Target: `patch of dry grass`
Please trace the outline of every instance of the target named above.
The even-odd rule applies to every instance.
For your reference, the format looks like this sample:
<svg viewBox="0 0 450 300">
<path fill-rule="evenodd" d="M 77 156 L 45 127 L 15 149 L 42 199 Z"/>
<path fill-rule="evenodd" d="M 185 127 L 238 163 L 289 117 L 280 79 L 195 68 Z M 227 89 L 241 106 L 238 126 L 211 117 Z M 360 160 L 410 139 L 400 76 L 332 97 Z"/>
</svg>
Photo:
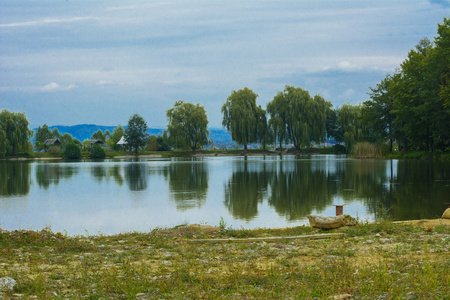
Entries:
<svg viewBox="0 0 450 300">
<path fill-rule="evenodd" d="M 332 296 L 348 294 L 355 299 L 394 299 L 398 298 L 437 299 L 448 299 L 450 256 L 450 227 L 439 224 L 431 233 L 411 225 L 385 222 L 377 224 L 363 224 L 331 231 L 344 233 L 344 237 L 319 240 L 278 240 L 273 242 L 225 243 L 189 243 L 192 239 L 215 238 L 236 238 L 303 235 L 317 233 L 316 229 L 305 226 L 281 229 L 231 230 L 201 225 L 181 226 L 170 229 L 158 229 L 148 233 L 128 233 L 110 236 L 69 237 L 47 231 L 0 231 L 0 276 L 14 278 L 17 282 L 13 291 L 3 291 L 2 296 L 6 298 L 27 299 L 259 299 L 326 299 Z"/>
</svg>

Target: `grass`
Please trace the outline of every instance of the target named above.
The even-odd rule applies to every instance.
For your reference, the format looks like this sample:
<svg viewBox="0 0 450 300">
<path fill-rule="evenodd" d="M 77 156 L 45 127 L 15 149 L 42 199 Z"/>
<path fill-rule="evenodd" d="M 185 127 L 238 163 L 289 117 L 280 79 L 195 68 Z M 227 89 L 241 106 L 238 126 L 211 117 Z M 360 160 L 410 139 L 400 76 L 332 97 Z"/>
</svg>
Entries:
<svg viewBox="0 0 450 300">
<path fill-rule="evenodd" d="M 425 232 L 417 227 L 384 221 L 379 223 L 345 227 L 332 232 L 343 232 L 345 237 L 321 240 L 281 240 L 274 242 L 232 243 L 189 243 L 194 238 L 238 238 L 272 236 L 308 235 L 321 232 L 306 226 L 278 229 L 237 230 L 206 226 L 180 226 L 170 229 L 156 229 L 148 233 L 133 232 L 109 236 L 98 235 L 85 237 L 71 237 L 45 230 L 39 232 L 29 231 L 0 231 L 0 277 L 13 277 L 17 282 L 13 291 L 3 291 L 0 297 L 22 299 L 248 299 L 256 298 L 271 299 L 325 299 L 337 295 L 350 294 L 355 299 L 414 299 L 449 299 L 450 231 L 448 226 L 437 226 L 434 232 Z"/>
</svg>

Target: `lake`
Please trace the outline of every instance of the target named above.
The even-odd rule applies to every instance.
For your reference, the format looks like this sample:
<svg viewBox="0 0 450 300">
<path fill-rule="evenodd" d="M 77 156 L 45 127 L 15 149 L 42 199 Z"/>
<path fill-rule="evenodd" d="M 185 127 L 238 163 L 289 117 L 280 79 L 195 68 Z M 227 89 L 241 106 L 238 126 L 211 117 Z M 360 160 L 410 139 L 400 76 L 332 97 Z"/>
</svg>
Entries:
<svg viewBox="0 0 450 300">
<path fill-rule="evenodd" d="M 346 204 L 343 212 L 370 222 L 383 217 L 402 220 L 440 217 L 446 207 L 445 202 L 450 202 L 450 162 L 441 162 L 422 160 L 359 160 L 337 155 L 313 155 L 309 156 L 276 156 L 218 157 L 152 159 L 114 159 L 98 161 L 0 161 L 0 227 L 7 230 L 22 229 L 39 230 L 48 226 L 54 231 L 71 235 L 110 234 L 133 231 L 148 231 L 160 227 L 171 227 L 182 224 L 205 224 L 216 226 L 222 221 L 227 227 L 238 228 L 281 227 L 308 224 L 306 216 L 312 214 L 335 216 L 335 205 Z"/>
</svg>

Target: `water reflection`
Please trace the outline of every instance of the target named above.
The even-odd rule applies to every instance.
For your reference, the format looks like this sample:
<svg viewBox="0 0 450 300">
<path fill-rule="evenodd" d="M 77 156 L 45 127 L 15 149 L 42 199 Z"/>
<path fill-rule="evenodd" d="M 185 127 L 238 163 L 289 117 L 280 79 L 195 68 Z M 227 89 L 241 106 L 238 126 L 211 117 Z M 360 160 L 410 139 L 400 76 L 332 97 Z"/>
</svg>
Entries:
<svg viewBox="0 0 450 300">
<path fill-rule="evenodd" d="M 208 191 L 208 179 L 209 181 L 208 170 L 203 158 L 193 158 L 192 160 L 180 161 L 168 164 L 163 168 L 162 172 L 169 185 L 170 197 L 176 204 L 177 210 L 184 211 L 194 208 L 199 208 L 205 204 L 206 202 Z"/>
<path fill-rule="evenodd" d="M 233 163 L 233 171 L 231 177 L 224 186 L 224 192 L 225 196 L 224 203 L 232 215 L 237 219 L 250 220 L 258 215 L 258 204 L 262 203 L 267 194 L 267 190 L 270 179 L 270 176 L 265 163 L 251 163 L 244 159 L 244 162 L 238 161 Z"/>
<path fill-rule="evenodd" d="M 15 196 L 22 196 L 28 194 L 30 190 L 31 178 L 31 167 L 30 163 L 26 162 L 18 162 L 0 161 L 0 196 L 6 196 L 4 197 Z"/>
<path fill-rule="evenodd" d="M 58 185 L 61 179 L 69 179 L 75 175 L 79 172 L 78 168 L 70 165 L 64 165 L 63 167 L 58 163 L 40 163 L 36 165 L 36 180 L 38 184 L 41 188 L 48 189 L 50 185 Z"/>
<path fill-rule="evenodd" d="M 204 221 L 210 224 L 216 224 L 222 215 L 233 226 L 259 227 L 264 226 L 287 226 L 291 224 L 305 224 L 307 214 L 334 214 L 333 204 L 350 204 L 343 210 L 348 213 L 352 207 L 358 207 L 358 217 L 372 219 L 387 217 L 398 220 L 428 218 L 434 218 L 441 215 L 450 194 L 450 162 L 402 160 L 355 160 L 337 156 L 290 157 L 227 157 L 148 160 L 144 159 L 67 162 L 49 162 L 0 161 L 0 220 L 2 227 L 12 224 L 31 224 L 43 221 L 47 224 L 58 225 L 53 223 L 58 218 L 64 222 L 81 222 L 80 227 L 89 222 L 95 224 L 111 221 L 114 227 L 128 223 L 131 229 L 138 229 L 138 222 L 145 229 L 152 227 Z M 130 199 L 141 199 L 145 201 L 130 201 Z M 68 229 L 66 223 L 60 230 Z M 87 228 L 95 232 L 98 228 Z"/>
<path fill-rule="evenodd" d="M 131 162 L 125 166 L 125 174 L 126 182 L 131 192 L 132 191 L 142 191 L 147 189 L 148 183 L 148 174 L 147 165 L 141 162 Z"/>
<path fill-rule="evenodd" d="M 333 203 L 333 196 L 337 194 L 337 188 L 336 175 L 328 172 L 326 165 L 326 161 L 310 160 L 299 160 L 297 161 L 285 161 L 279 165 L 278 169 L 272 173 L 273 179 L 271 182 L 271 191 L 269 199 L 269 204 L 274 207 L 278 214 L 285 217 L 290 220 L 297 220 L 311 214 L 312 210 L 321 211 Z"/>
<path fill-rule="evenodd" d="M 389 189 L 386 188 L 386 197 L 379 197 L 379 203 L 386 209 L 388 209 L 388 215 L 393 218 L 401 220 L 410 219 L 437 218 L 441 216 L 445 207 L 444 202 L 449 202 L 450 188 L 450 171 L 448 162 L 424 161 L 407 161 L 403 160 L 398 162 L 396 170 L 396 175 L 392 180 L 393 184 L 389 185 Z"/>
<path fill-rule="evenodd" d="M 91 166 L 90 172 L 91 176 L 97 180 L 98 182 L 102 182 L 104 179 L 108 180 L 111 178 L 113 178 L 117 185 L 122 186 L 124 182 L 124 179 L 121 170 L 121 166 L 119 165 L 113 165 L 105 163 L 99 163 L 99 164 Z"/>
</svg>

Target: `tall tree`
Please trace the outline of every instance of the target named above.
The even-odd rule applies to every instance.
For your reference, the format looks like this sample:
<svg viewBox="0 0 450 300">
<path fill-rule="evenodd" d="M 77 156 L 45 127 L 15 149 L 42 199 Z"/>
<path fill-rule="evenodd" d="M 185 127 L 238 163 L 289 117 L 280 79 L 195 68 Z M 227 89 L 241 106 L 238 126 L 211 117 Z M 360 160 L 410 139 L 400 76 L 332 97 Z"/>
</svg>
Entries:
<svg viewBox="0 0 450 300">
<path fill-rule="evenodd" d="M 36 131 L 35 136 L 35 149 L 39 151 L 46 149 L 44 144 L 47 139 L 51 139 L 52 137 L 52 132 L 49 128 L 47 124 L 45 124 L 41 127 L 40 125 Z"/>
<path fill-rule="evenodd" d="M 337 141 L 343 141 L 347 150 L 347 154 L 351 152 L 353 147 L 356 142 L 364 141 L 365 131 L 365 125 L 362 121 L 362 105 L 355 105 L 345 104 L 337 110 L 337 122 L 338 126 L 339 134 L 343 139 Z"/>
<path fill-rule="evenodd" d="M 258 106 L 256 110 L 257 120 L 257 139 L 258 141 L 261 145 L 264 151 L 266 148 L 267 144 L 272 142 L 272 134 L 268 125 L 267 117 L 266 115 L 266 111 L 260 106 Z"/>
<path fill-rule="evenodd" d="M 116 126 L 113 131 L 109 136 L 109 138 L 107 138 L 106 142 L 109 147 L 114 150 L 118 150 L 118 148 L 117 144 L 120 140 L 124 134 L 124 130 L 122 126 L 120 124 Z"/>
<path fill-rule="evenodd" d="M 167 109 L 168 129 L 169 140 L 172 145 L 178 148 L 183 147 L 188 147 L 195 151 L 200 147 L 209 143 L 209 136 L 210 134 L 207 128 L 208 121 L 205 109 L 198 104 L 194 105 L 194 104 L 182 101 L 176 101 L 174 107 L 168 110 Z"/>
<path fill-rule="evenodd" d="M 284 92 L 278 92 L 272 101 L 267 105 L 267 110 L 271 117 L 269 123 L 281 146 L 283 141 L 289 141 L 293 143 L 294 147 L 298 150 L 302 147 L 309 147 L 312 141 L 321 142 L 325 140 L 327 117 L 332 106 L 330 102 L 325 100 L 322 96 L 318 95 L 311 97 L 308 91 L 301 88 L 297 88 L 292 86 L 286 86 Z"/>
<path fill-rule="evenodd" d="M 256 98 L 259 96 L 251 90 L 246 87 L 237 91 L 232 91 L 231 95 L 227 99 L 221 110 L 223 115 L 223 126 L 230 132 L 232 140 L 244 146 L 246 151 L 249 143 L 257 142 L 258 134 L 257 136 L 258 114 L 256 103 Z"/>
<path fill-rule="evenodd" d="M 282 92 L 278 92 L 272 101 L 267 104 L 267 111 L 270 115 L 269 126 L 273 134 L 275 139 L 278 140 L 280 147 L 280 152 L 282 149 L 282 143 L 287 142 L 288 130 L 287 132 L 288 114 L 288 105 L 289 107 L 288 101 Z"/>
<path fill-rule="evenodd" d="M 106 139 L 106 138 L 105 134 L 100 130 L 102 129 L 98 129 L 95 133 L 92 134 L 90 139 L 93 140 L 98 140 L 104 143 L 105 143 Z"/>
<path fill-rule="evenodd" d="M 127 127 L 125 130 L 125 139 L 129 146 L 134 149 L 134 153 L 138 156 L 139 147 L 146 146 L 146 141 L 148 137 L 147 128 L 147 124 L 143 117 L 138 114 L 133 114 L 130 118 L 128 122 Z"/>
<path fill-rule="evenodd" d="M 374 88 L 370 88 L 371 93 L 369 93 L 371 100 L 366 101 L 362 104 L 365 111 L 364 117 L 376 141 L 384 142 L 386 139 L 389 140 L 389 146 L 390 152 L 392 152 L 395 136 L 397 133 L 394 121 L 396 116 L 394 112 L 394 97 L 389 91 L 389 85 L 392 81 L 392 75 L 388 75 Z"/>
<path fill-rule="evenodd" d="M 9 155 L 13 156 L 18 154 L 19 152 L 28 151 L 30 147 L 30 140 L 34 132 L 28 128 L 29 122 L 24 113 L 14 113 L 4 109 L 0 112 L 0 155 L 4 156 Z"/>
</svg>

